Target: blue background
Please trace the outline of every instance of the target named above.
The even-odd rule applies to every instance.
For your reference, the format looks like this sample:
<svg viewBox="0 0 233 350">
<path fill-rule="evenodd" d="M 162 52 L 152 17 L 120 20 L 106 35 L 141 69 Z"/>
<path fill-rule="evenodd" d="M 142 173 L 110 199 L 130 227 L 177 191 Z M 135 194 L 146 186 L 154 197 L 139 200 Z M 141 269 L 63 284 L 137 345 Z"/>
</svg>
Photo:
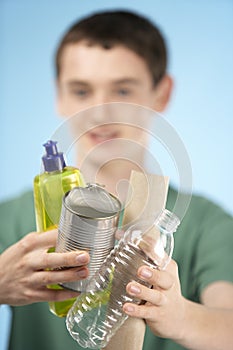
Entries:
<svg viewBox="0 0 233 350">
<path fill-rule="evenodd" d="M 194 190 L 211 198 L 233 213 L 232 190 L 233 167 L 232 163 L 233 97 L 233 2 L 229 0 L 160 0 L 127 1 L 56 0 L 42 1 L 18 0 L 0 0 L 0 125 L 1 135 L 0 140 L 1 160 L 0 183 L 0 199 L 7 199 L 32 186 L 32 179 L 40 170 L 40 158 L 42 154 L 42 143 L 47 140 L 61 122 L 56 116 L 54 100 L 54 85 L 53 56 L 55 48 L 61 35 L 74 20 L 95 10 L 120 7 L 136 10 L 156 21 L 166 37 L 170 54 L 169 71 L 175 79 L 175 89 L 171 103 L 166 115 L 167 120 L 174 126 L 184 142 L 191 159 L 194 179 Z M 8 311 L 1 307 L 0 316 L 0 350 L 4 349 L 5 338 L 1 335 L 6 332 L 2 328 L 6 323 L 1 320 Z"/>
<path fill-rule="evenodd" d="M 172 100 L 166 114 L 167 120 L 174 126 L 184 142 L 192 162 L 194 191 L 205 195 L 224 206 L 228 210 L 233 212 L 231 180 L 233 176 L 232 156 L 233 102 L 233 2 L 229 0 L 196 1 L 168 0 L 123 1 L 94 1 L 62 0 L 56 1 L 0 0 L 0 40 L 1 44 L 0 67 L 1 101 L 0 105 L 1 131 L 0 145 L 2 162 L 0 177 L 0 199 L 6 199 L 32 186 L 32 178 L 40 171 L 40 158 L 42 154 L 42 143 L 47 140 L 61 122 L 57 117 L 55 112 L 53 57 L 56 46 L 62 34 L 74 20 L 95 10 L 110 8 L 129 8 L 140 12 L 155 20 L 166 37 L 170 54 L 169 71 L 175 79 L 175 89 Z"/>
</svg>

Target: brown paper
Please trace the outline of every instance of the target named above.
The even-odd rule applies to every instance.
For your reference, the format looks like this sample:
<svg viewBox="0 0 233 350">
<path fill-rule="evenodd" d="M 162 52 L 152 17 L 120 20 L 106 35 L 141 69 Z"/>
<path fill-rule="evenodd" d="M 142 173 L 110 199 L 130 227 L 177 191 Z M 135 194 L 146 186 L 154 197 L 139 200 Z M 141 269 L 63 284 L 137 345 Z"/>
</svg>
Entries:
<svg viewBox="0 0 233 350">
<path fill-rule="evenodd" d="M 129 188 L 125 208 L 123 220 L 123 225 L 130 225 L 137 220 L 141 220 L 146 219 L 152 217 L 156 218 L 158 214 L 165 206 L 167 197 L 169 178 L 165 176 L 143 173 L 135 171 L 132 171 L 129 183 Z"/>
<path fill-rule="evenodd" d="M 118 329 L 117 333 L 113 336 L 108 344 L 104 349 L 105 350 L 141 350 L 143 346 L 144 337 L 145 331 L 146 326 L 144 320 L 136 318 L 129 317 L 122 326 Z"/>
<path fill-rule="evenodd" d="M 137 220 L 142 220 L 153 217 L 156 218 L 157 214 L 165 207 L 167 196 L 169 180 L 168 177 L 161 176 L 152 174 L 148 174 L 132 171 L 130 179 L 130 186 L 127 197 L 123 220 L 123 224 L 128 226 L 132 224 Z M 141 350 L 143 346 L 144 337 L 146 325 L 143 319 L 133 318 L 129 317 L 112 338 L 108 344 L 104 349 L 107 350 Z"/>
</svg>

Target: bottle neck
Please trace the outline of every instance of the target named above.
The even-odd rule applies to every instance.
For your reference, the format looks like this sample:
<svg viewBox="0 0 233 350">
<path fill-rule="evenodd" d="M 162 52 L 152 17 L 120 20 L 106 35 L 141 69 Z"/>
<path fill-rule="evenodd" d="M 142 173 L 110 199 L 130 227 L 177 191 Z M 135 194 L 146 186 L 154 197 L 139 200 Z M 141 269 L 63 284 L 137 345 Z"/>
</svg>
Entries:
<svg viewBox="0 0 233 350">
<path fill-rule="evenodd" d="M 164 209 L 157 218 L 155 222 L 155 225 L 161 229 L 166 233 L 171 233 L 175 232 L 180 223 L 180 220 L 175 214 L 170 211 L 166 209 Z"/>
<path fill-rule="evenodd" d="M 64 168 L 50 171 L 43 171 L 47 174 L 53 174 L 62 173 L 64 171 L 65 167 Z"/>
</svg>

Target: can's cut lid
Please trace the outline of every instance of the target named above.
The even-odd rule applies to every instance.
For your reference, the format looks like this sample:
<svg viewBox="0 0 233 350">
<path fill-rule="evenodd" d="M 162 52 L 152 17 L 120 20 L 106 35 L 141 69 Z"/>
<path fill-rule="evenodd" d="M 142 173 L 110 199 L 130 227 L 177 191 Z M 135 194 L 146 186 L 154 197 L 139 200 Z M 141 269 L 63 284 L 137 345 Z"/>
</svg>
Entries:
<svg viewBox="0 0 233 350">
<path fill-rule="evenodd" d="M 66 207 L 78 215 L 94 219 L 111 217 L 115 215 L 120 212 L 121 208 L 121 202 L 114 196 L 104 189 L 101 185 L 95 184 L 89 184 L 85 187 L 76 187 L 71 190 L 65 195 L 64 200 Z"/>
</svg>

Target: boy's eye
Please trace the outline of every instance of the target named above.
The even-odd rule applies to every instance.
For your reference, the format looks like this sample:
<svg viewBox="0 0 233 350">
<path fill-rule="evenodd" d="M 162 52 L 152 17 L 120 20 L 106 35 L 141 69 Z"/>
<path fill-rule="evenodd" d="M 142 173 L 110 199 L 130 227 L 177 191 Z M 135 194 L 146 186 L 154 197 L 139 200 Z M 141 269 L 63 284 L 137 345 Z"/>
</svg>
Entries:
<svg viewBox="0 0 233 350">
<path fill-rule="evenodd" d="M 130 93 L 129 89 L 123 88 L 120 89 L 119 90 L 118 88 L 117 93 L 122 96 L 126 96 L 130 94 Z"/>
<path fill-rule="evenodd" d="M 78 97 L 83 98 L 87 96 L 89 92 L 87 89 L 79 88 L 77 89 L 71 89 L 70 92 L 71 94 Z"/>
<path fill-rule="evenodd" d="M 87 90 L 81 89 L 77 89 L 79 90 L 75 90 L 72 92 L 76 95 L 81 96 L 85 96 L 87 94 Z"/>
</svg>

